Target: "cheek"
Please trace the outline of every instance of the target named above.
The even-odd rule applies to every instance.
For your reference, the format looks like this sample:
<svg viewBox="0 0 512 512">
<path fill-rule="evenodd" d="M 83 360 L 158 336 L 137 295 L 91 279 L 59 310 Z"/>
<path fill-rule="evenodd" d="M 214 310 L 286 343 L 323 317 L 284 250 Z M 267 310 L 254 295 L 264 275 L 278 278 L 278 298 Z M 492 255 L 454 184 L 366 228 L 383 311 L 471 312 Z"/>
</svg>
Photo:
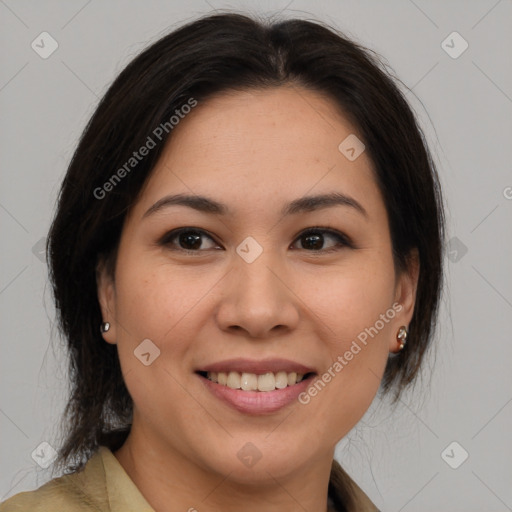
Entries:
<svg viewBox="0 0 512 512">
<path fill-rule="evenodd" d="M 124 326 L 129 326 L 128 336 L 134 338 L 149 338 L 163 344 L 173 331 L 180 328 L 182 320 L 190 313 L 208 289 L 208 283 L 203 279 L 188 279 L 185 273 L 178 269 L 162 263 L 144 264 L 142 255 L 138 262 L 136 257 L 132 259 L 118 272 L 116 288 L 117 292 L 116 300 L 117 320 Z"/>
<path fill-rule="evenodd" d="M 342 356 L 344 366 L 343 371 L 348 382 L 349 389 L 354 388 L 356 382 L 360 388 L 364 383 L 364 387 L 369 386 L 368 391 L 372 392 L 379 384 L 382 371 L 388 356 L 389 343 L 393 328 L 395 312 L 393 308 L 394 286 L 394 272 L 386 272 L 374 267 L 375 271 L 362 272 L 359 277 L 353 277 L 340 298 L 341 308 L 333 318 L 337 318 L 335 333 L 340 331 L 341 335 L 335 344 L 331 353 L 333 361 Z"/>
<path fill-rule="evenodd" d="M 149 339 L 161 352 L 153 365 L 170 369 L 175 373 L 179 365 L 188 361 L 194 346 L 192 341 L 209 317 L 201 313 L 203 305 L 218 280 L 218 276 L 213 274 L 198 276 L 197 269 L 177 269 L 176 266 L 148 259 L 144 262 L 144 254 L 120 262 L 116 276 L 116 317 L 119 327 L 117 339 L 119 355 L 125 373 L 134 370 L 141 371 L 140 363 L 134 356 L 134 352 L 144 340 Z"/>
<path fill-rule="evenodd" d="M 379 321 L 378 327 L 384 336 L 389 333 L 390 326 L 388 322 L 382 323 L 379 318 L 391 309 L 391 313 L 385 319 L 389 321 L 393 312 L 392 308 L 395 291 L 394 270 L 392 262 L 387 251 L 373 253 L 369 252 L 355 254 L 342 266 L 320 276 L 320 284 L 310 289 L 309 296 L 312 302 L 310 306 L 323 321 L 326 332 L 330 334 L 334 351 L 332 355 L 338 355 L 348 349 L 352 340 Z"/>
<path fill-rule="evenodd" d="M 119 266 L 119 270 L 116 275 L 116 318 L 119 329 L 117 339 L 118 352 L 125 382 L 137 408 L 147 421 L 152 421 L 161 416 L 168 419 L 160 408 L 165 397 L 165 404 L 181 403 L 180 409 L 184 414 L 192 405 L 180 383 L 180 366 L 190 348 L 190 339 L 193 326 L 193 317 L 189 314 L 202 295 L 199 286 L 185 287 L 183 273 L 170 271 L 170 267 L 165 265 L 144 265 L 143 258 L 140 256 L 124 260 Z M 155 392 L 155 390 L 165 390 L 165 394 Z"/>
<path fill-rule="evenodd" d="M 388 357 L 389 343 L 394 331 L 394 318 L 397 312 L 393 308 L 394 286 L 394 274 L 392 262 L 383 255 L 381 257 L 355 264 L 350 268 L 339 270 L 325 282 L 328 293 L 320 287 L 315 289 L 313 309 L 323 321 L 318 323 L 322 331 L 318 336 L 327 341 L 329 356 L 323 372 L 308 390 L 303 402 L 308 401 L 315 410 L 315 416 L 321 418 L 336 440 L 341 439 L 362 417 L 370 405 L 378 390 Z"/>
</svg>

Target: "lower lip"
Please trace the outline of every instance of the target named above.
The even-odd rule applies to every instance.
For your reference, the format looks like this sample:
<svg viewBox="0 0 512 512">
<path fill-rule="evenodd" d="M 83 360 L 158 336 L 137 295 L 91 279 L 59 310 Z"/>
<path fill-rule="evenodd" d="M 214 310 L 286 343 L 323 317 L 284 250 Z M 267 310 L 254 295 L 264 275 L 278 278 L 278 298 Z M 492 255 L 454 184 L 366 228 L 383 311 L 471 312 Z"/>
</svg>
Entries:
<svg viewBox="0 0 512 512">
<path fill-rule="evenodd" d="M 238 389 L 232 389 L 227 386 L 216 383 L 201 375 L 198 375 L 205 386 L 212 394 L 238 411 L 247 414 L 252 414 L 256 415 L 273 413 L 285 407 L 298 400 L 298 396 L 307 389 L 315 375 L 314 374 L 294 385 L 272 391 L 263 392 L 257 391 L 245 391 Z"/>
</svg>

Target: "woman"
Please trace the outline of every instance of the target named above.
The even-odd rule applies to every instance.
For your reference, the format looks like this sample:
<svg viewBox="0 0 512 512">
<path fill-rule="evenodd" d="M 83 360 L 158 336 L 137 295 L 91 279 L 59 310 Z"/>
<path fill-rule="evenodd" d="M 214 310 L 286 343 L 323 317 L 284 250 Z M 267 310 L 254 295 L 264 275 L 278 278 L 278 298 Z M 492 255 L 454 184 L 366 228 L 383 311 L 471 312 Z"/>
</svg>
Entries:
<svg viewBox="0 0 512 512">
<path fill-rule="evenodd" d="M 66 412 L 66 434 L 55 468 L 64 468 L 68 474 L 4 502 L 0 511 L 23 510 L 190 510 L 369 511 L 378 509 L 333 458 L 335 445 L 359 422 L 379 390 L 392 393 L 395 401 L 416 376 L 433 336 L 441 290 L 444 214 L 437 174 L 421 131 L 404 97 L 371 53 L 321 23 L 293 20 L 269 24 L 234 13 L 203 17 L 162 38 L 133 60 L 113 83 L 87 126 L 65 177 L 48 242 L 48 258 L 61 327 L 69 345 L 72 391 Z"/>
</svg>

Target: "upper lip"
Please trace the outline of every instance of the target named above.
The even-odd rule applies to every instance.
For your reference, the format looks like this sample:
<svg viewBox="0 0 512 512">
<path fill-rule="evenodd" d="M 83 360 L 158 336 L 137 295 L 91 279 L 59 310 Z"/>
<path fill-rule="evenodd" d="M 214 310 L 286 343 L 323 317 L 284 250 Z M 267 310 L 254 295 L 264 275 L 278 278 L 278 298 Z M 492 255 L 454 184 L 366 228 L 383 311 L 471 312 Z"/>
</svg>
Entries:
<svg viewBox="0 0 512 512">
<path fill-rule="evenodd" d="M 279 358 L 260 360 L 252 360 L 244 358 L 237 358 L 216 362 L 202 367 L 197 371 L 210 372 L 227 372 L 234 371 L 242 373 L 246 373 L 263 374 L 267 372 L 271 372 L 276 373 L 280 371 L 284 371 L 288 373 L 297 372 L 295 373 L 307 374 L 315 370 L 302 364 L 286 359 Z"/>
</svg>

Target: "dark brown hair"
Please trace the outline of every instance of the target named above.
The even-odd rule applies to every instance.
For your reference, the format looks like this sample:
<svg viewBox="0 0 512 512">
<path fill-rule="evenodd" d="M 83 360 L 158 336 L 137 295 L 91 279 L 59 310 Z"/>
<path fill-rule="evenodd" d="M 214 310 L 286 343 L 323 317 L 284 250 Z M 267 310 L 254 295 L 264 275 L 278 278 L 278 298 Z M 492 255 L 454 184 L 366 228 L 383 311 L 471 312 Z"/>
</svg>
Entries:
<svg viewBox="0 0 512 512">
<path fill-rule="evenodd" d="M 126 214 L 139 195 L 172 132 L 165 132 L 156 147 L 105 194 L 98 192 L 158 127 L 165 123 L 193 97 L 199 104 L 223 91 L 273 88 L 288 84 L 318 92 L 333 102 L 359 131 L 375 169 L 375 177 L 387 209 L 396 271 L 408 268 L 408 258 L 412 249 L 417 248 L 421 262 L 414 315 L 409 327 L 409 340 L 402 352 L 388 361 L 382 384 L 383 392 L 395 389 L 395 401 L 406 386 L 414 380 L 434 333 L 443 278 L 444 213 L 439 180 L 423 134 L 410 107 L 390 74 L 373 52 L 352 41 L 336 30 L 320 23 L 295 19 L 272 22 L 229 13 L 209 15 L 188 23 L 157 41 L 135 58 L 119 75 L 105 94 L 83 133 L 62 185 L 56 214 L 48 236 L 48 260 L 60 327 L 69 349 L 71 392 L 63 419 L 65 436 L 56 466 L 65 466 L 72 471 L 79 469 L 102 443 L 114 451 L 122 445 L 130 429 L 133 403 L 122 377 L 116 346 L 104 342 L 99 329 L 102 318 L 97 297 L 96 270 L 99 262 L 105 260 L 111 273 L 115 270 L 116 253 Z M 331 482 L 343 497 L 344 506 L 339 499 L 336 506 L 350 510 L 350 491 L 344 493 L 335 469 Z"/>
</svg>

